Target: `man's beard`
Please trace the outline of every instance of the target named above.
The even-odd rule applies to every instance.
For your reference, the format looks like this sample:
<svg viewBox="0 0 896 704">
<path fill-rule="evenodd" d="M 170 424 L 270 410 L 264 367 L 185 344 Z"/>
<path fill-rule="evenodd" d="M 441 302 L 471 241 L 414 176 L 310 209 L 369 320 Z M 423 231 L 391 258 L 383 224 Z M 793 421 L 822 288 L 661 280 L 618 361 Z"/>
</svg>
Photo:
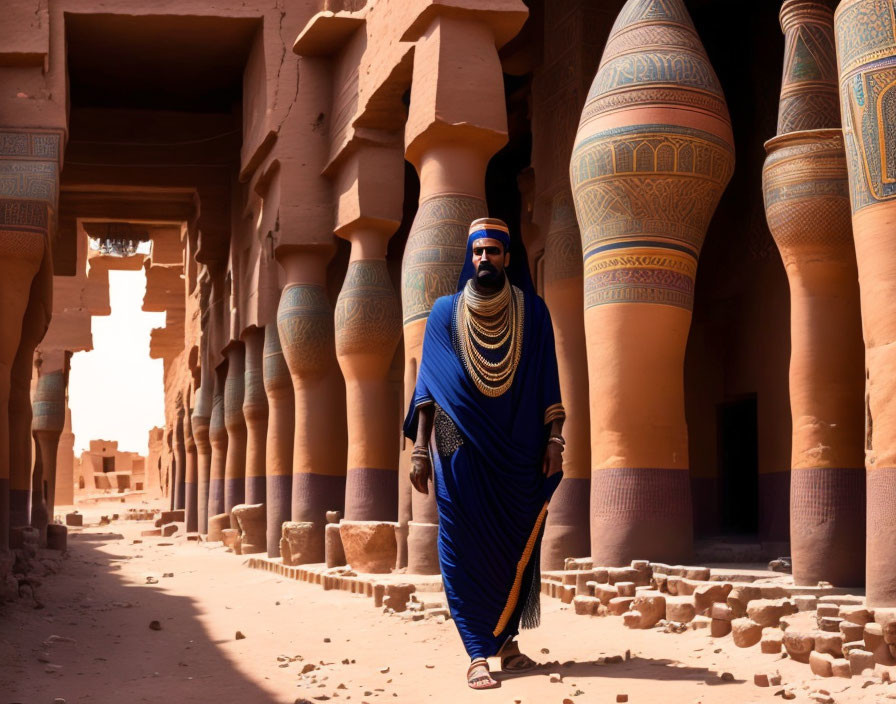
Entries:
<svg viewBox="0 0 896 704">
<path fill-rule="evenodd" d="M 478 287 L 488 290 L 494 291 L 502 288 L 505 280 L 505 271 L 499 270 L 487 261 L 482 261 L 478 267 L 475 280 Z"/>
</svg>

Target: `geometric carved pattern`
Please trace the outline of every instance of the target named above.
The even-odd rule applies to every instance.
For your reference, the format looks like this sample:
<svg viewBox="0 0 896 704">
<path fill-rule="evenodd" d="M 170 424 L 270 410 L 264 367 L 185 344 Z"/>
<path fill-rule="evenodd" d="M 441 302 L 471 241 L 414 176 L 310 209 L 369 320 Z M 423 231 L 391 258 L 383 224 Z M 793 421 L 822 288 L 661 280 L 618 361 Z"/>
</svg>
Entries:
<svg viewBox="0 0 896 704">
<path fill-rule="evenodd" d="M 326 372 L 335 359 L 333 316 L 326 292 L 321 286 L 301 284 L 289 286 L 283 290 L 278 311 L 277 324 L 284 357 L 292 374 L 300 376 L 318 376 Z"/>
<path fill-rule="evenodd" d="M 12 238 L 13 231 L 20 233 L 16 239 L 21 245 L 34 249 L 33 243 L 26 245 L 22 235 L 31 240 L 29 235 L 40 234 L 46 239 L 57 206 L 62 139 L 62 132 L 58 130 L 39 130 L 1 129 L 0 134 L 0 229 L 3 235 L 2 239 Z M 11 240 L 6 243 L 6 250 L 14 245 Z M 26 252 L 21 252 L 17 256 L 31 256 Z"/>
<path fill-rule="evenodd" d="M 801 130 L 840 127 L 840 111 L 837 90 L 837 71 L 833 29 L 833 14 L 831 8 L 822 3 L 790 2 L 784 5 L 781 14 L 781 24 L 785 34 L 785 58 L 778 119 L 778 135 Z"/>
<path fill-rule="evenodd" d="M 356 353 L 378 354 L 391 359 L 402 332 L 400 304 L 393 288 L 385 260 L 357 260 L 350 263 L 335 309 L 336 355 Z"/>
<path fill-rule="evenodd" d="M 414 321 L 427 318 L 436 299 L 455 292 L 459 275 L 464 262 L 469 226 L 474 219 L 487 216 L 487 206 L 481 198 L 458 194 L 438 194 L 420 202 L 407 242 L 402 264 L 402 304 L 404 326 Z"/>
<path fill-rule="evenodd" d="M 552 282 L 570 279 L 581 279 L 583 272 L 581 238 L 570 193 L 565 188 L 552 199 L 550 225 L 545 240 L 544 273 L 545 282 Z"/>
<path fill-rule="evenodd" d="M 837 36 L 838 60 L 841 79 L 847 78 L 858 68 L 869 63 L 892 56 L 896 50 L 896 8 L 891 0 L 843 0 L 835 13 L 835 29 Z"/>
</svg>

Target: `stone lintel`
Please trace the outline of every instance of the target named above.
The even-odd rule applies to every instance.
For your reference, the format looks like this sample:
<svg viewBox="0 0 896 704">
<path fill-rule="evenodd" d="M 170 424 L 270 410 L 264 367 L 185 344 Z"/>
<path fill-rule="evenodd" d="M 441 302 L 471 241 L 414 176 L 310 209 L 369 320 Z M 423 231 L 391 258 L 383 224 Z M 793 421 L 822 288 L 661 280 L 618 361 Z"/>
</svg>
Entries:
<svg viewBox="0 0 896 704">
<path fill-rule="evenodd" d="M 293 45 L 293 51 L 297 54 L 307 56 L 325 57 L 337 53 L 344 45 L 352 34 L 364 24 L 365 20 L 361 13 L 323 11 L 315 14 L 299 34 Z"/>
<path fill-rule="evenodd" d="M 493 34 L 495 46 L 501 48 L 519 33 L 529 15 L 528 7 L 520 0 L 458 0 L 415 0 L 420 5 L 428 4 L 417 16 L 401 37 L 401 41 L 416 41 L 422 37 L 437 17 L 449 17 L 473 20 L 487 25 Z"/>
</svg>

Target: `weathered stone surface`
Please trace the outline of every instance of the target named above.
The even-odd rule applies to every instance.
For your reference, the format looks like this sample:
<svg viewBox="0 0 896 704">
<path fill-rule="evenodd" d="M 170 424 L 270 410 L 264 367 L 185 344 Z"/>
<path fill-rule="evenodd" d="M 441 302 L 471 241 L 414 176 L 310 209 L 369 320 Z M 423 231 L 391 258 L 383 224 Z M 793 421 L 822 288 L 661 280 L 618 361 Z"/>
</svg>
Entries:
<svg viewBox="0 0 896 704">
<path fill-rule="evenodd" d="M 633 597 L 618 597 L 618 596 L 609 600 L 607 604 L 608 612 L 612 615 L 621 615 L 628 611 L 634 599 Z"/>
<path fill-rule="evenodd" d="M 615 585 L 605 584 L 597 584 L 595 591 L 595 596 L 599 598 L 602 604 L 607 605 L 609 604 L 610 600 L 619 596 L 619 592 Z"/>
<path fill-rule="evenodd" d="M 806 663 L 809 661 L 809 654 L 813 651 L 815 642 L 814 635 L 803 632 L 793 631 L 786 631 L 783 637 L 783 645 L 789 656 L 795 661 Z"/>
<path fill-rule="evenodd" d="M 666 601 L 664 596 L 658 594 L 650 595 L 640 594 L 634 598 L 631 604 L 631 610 L 639 614 L 638 620 L 626 619 L 626 625 L 630 627 L 644 629 L 651 628 L 657 624 L 661 619 L 665 617 L 666 609 Z"/>
<path fill-rule="evenodd" d="M 860 649 L 851 649 L 847 657 L 851 673 L 854 675 L 860 675 L 867 670 L 874 670 L 875 666 L 875 661 L 873 653 Z"/>
<path fill-rule="evenodd" d="M 692 621 L 696 614 L 696 612 L 692 597 L 686 596 L 675 597 L 670 596 L 666 598 L 666 609 L 665 618 L 670 621 L 685 623 Z"/>
<path fill-rule="evenodd" d="M 283 564 L 291 566 L 306 564 L 314 561 L 319 555 L 318 539 L 319 533 L 318 527 L 313 522 L 299 522 L 287 521 L 282 524 L 282 536 L 280 542 L 280 547 Z"/>
<path fill-rule="evenodd" d="M 67 526 L 83 526 L 83 515 L 76 511 L 71 513 L 66 514 L 65 518 Z"/>
<path fill-rule="evenodd" d="M 792 599 L 796 606 L 799 612 L 813 611 L 816 609 L 818 601 L 817 597 L 813 595 L 794 595 Z"/>
<path fill-rule="evenodd" d="M 709 616 L 714 619 L 732 621 L 736 617 L 731 607 L 726 603 L 717 602 L 713 604 L 710 610 Z"/>
<path fill-rule="evenodd" d="M 597 597 L 581 595 L 574 597 L 573 602 L 574 610 L 577 615 L 594 615 L 600 603 L 600 601 Z"/>
<path fill-rule="evenodd" d="M 391 584 L 385 585 L 383 605 L 397 612 L 402 612 L 406 610 L 408 602 L 412 594 L 417 590 L 413 584 L 403 583 L 398 584 Z"/>
<path fill-rule="evenodd" d="M 393 522 L 362 521 L 353 521 L 341 520 L 339 528 L 347 564 L 360 573 L 390 573 L 396 565 L 397 549 Z"/>
<path fill-rule="evenodd" d="M 833 676 L 832 666 L 835 658 L 832 655 L 818 652 L 813 650 L 810 653 L 808 661 L 812 673 L 818 676 L 825 677 L 829 677 Z"/>
<path fill-rule="evenodd" d="M 844 642 L 859 641 L 863 639 L 864 625 L 859 624 L 848 621 L 842 621 L 839 625 L 840 631 L 844 638 Z"/>
<path fill-rule="evenodd" d="M 760 641 L 762 634 L 762 627 L 758 624 L 748 618 L 738 618 L 731 622 L 732 634 L 733 640 L 736 646 L 743 648 L 750 647 L 756 644 Z"/>
<path fill-rule="evenodd" d="M 710 609 L 714 603 L 725 603 L 732 590 L 732 585 L 728 583 L 711 583 L 701 585 L 696 587 L 693 592 L 695 607 L 698 614 L 704 615 L 708 614 Z"/>
<path fill-rule="evenodd" d="M 757 599 L 750 602 L 747 606 L 747 615 L 754 621 L 764 627 L 778 625 L 782 617 L 796 612 L 796 607 L 792 602 L 786 599 L 771 600 L 767 599 Z"/>
<path fill-rule="evenodd" d="M 710 624 L 710 635 L 713 637 L 718 638 L 726 636 L 732 632 L 732 620 L 715 619 L 711 619 Z M 704 616 L 698 616 L 695 618 L 709 618 Z"/>
<path fill-rule="evenodd" d="M 208 522 L 208 529 L 207 540 L 210 542 L 223 540 L 222 533 L 224 529 L 230 528 L 230 516 L 226 513 L 222 513 L 209 517 Z"/>
<path fill-rule="evenodd" d="M 843 619 L 836 617 L 824 617 L 820 619 L 819 627 L 822 631 L 829 632 L 839 632 L 839 625 Z"/>
<path fill-rule="evenodd" d="M 818 652 L 830 654 L 836 658 L 843 657 L 843 637 L 841 633 L 822 632 L 815 635 L 815 648 Z"/>
<path fill-rule="evenodd" d="M 772 654 L 776 654 L 781 652 L 783 640 L 783 633 L 780 629 L 772 627 L 763 628 L 760 644 L 761 653 Z"/>
<path fill-rule="evenodd" d="M 325 557 L 325 562 L 328 568 L 346 565 L 348 561 L 346 557 L 339 524 L 330 522 L 325 525 L 325 543 L 324 547 Z"/>
<path fill-rule="evenodd" d="M 238 530 L 233 528 L 226 528 L 221 531 L 222 541 L 225 546 L 232 549 L 234 553 L 241 554 L 240 547 L 240 534 Z"/>
<path fill-rule="evenodd" d="M 726 599 L 726 603 L 730 606 L 735 617 L 742 617 L 746 615 L 747 611 L 747 606 L 750 601 L 761 598 L 761 591 L 759 587 L 751 586 L 734 586 Z"/>
<path fill-rule="evenodd" d="M 253 554 L 262 552 L 266 550 L 266 512 L 264 504 L 239 504 L 234 506 L 231 512 L 232 519 L 236 522 L 240 537 L 241 554 Z"/>
<path fill-rule="evenodd" d="M 53 550 L 64 552 L 67 548 L 67 526 L 51 523 L 46 526 L 47 536 L 47 548 Z"/>
<path fill-rule="evenodd" d="M 634 582 L 617 582 L 615 585 L 618 591 L 618 596 L 635 596 L 636 590 L 636 586 Z"/>
<path fill-rule="evenodd" d="M 844 605 L 840 607 L 838 616 L 846 622 L 864 626 L 864 624 L 874 621 L 874 611 L 869 609 L 862 605 Z"/>
<path fill-rule="evenodd" d="M 849 661 L 843 658 L 835 658 L 832 664 L 832 674 L 834 677 L 851 678 L 852 674 Z"/>
</svg>

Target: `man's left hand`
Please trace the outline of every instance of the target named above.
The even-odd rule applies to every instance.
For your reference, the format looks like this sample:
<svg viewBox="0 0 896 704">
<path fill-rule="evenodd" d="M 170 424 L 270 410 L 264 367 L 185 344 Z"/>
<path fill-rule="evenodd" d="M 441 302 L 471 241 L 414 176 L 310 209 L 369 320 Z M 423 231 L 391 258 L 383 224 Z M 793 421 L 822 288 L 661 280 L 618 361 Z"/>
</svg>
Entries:
<svg viewBox="0 0 896 704">
<path fill-rule="evenodd" d="M 561 471 L 562 467 L 562 448 L 558 443 L 552 442 L 548 442 L 546 450 L 543 465 L 543 471 L 546 477 L 550 477 L 555 474 Z"/>
</svg>

